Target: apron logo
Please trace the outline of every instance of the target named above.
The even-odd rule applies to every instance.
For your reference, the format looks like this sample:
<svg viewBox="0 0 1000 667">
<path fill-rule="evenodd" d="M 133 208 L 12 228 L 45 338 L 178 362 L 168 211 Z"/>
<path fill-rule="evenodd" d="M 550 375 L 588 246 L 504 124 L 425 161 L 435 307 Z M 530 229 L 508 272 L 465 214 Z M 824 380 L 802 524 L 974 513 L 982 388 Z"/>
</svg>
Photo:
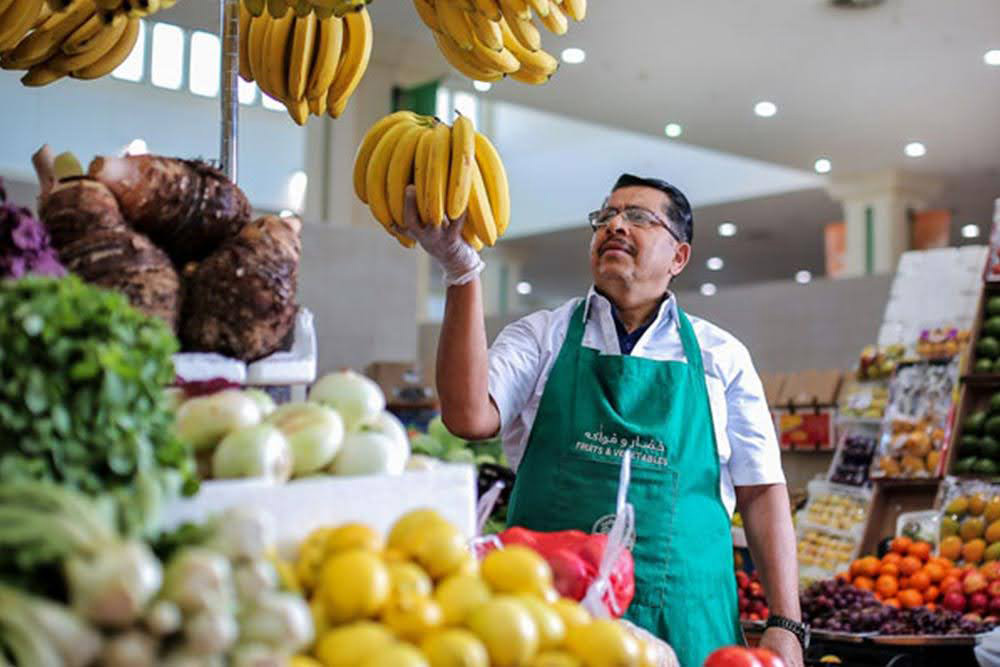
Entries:
<svg viewBox="0 0 1000 667">
<path fill-rule="evenodd" d="M 610 534 L 616 519 L 616 514 L 611 514 L 599 518 L 593 525 L 591 532 L 595 534 L 601 534 L 608 535 Z M 636 542 L 636 533 L 633 526 L 626 539 L 626 545 L 629 550 L 633 550 Z"/>
<path fill-rule="evenodd" d="M 644 439 L 639 436 L 631 436 L 616 434 L 605 434 L 602 427 L 596 432 L 585 432 L 583 440 L 577 440 L 574 446 L 575 451 L 604 457 L 621 459 L 627 450 L 631 450 L 635 461 L 662 467 L 669 467 L 669 462 L 666 453 L 666 447 L 662 441 L 654 439 Z"/>
</svg>

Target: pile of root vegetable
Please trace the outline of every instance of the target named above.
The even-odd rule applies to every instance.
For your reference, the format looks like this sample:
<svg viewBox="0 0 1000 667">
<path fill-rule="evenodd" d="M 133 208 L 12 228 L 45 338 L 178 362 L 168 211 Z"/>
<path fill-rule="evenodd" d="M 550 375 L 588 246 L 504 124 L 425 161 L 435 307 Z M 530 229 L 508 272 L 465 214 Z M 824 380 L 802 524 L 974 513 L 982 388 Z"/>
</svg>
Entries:
<svg viewBox="0 0 1000 667">
<path fill-rule="evenodd" d="M 297 310 L 295 298 L 300 250 L 300 221 L 268 215 L 252 221 L 250 204 L 242 191 L 213 166 L 202 162 L 147 155 L 94 158 L 86 172 L 66 154 L 54 158 L 46 145 L 33 157 L 41 188 L 38 210 L 62 265 L 87 282 L 124 293 L 135 308 L 164 320 L 181 339 L 183 350 L 220 353 L 249 362 L 279 350 L 292 328 Z"/>
</svg>

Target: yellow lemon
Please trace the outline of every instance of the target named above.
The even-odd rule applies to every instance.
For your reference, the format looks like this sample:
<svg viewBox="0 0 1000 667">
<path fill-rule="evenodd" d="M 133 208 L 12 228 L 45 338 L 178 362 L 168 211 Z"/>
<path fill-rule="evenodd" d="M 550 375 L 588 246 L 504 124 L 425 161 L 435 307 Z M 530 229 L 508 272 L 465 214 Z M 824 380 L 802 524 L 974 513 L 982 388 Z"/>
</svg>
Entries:
<svg viewBox="0 0 1000 667">
<path fill-rule="evenodd" d="M 409 558 L 405 553 L 397 549 L 387 548 L 382 551 L 382 560 L 388 564 L 406 562 L 407 562 Z"/>
<path fill-rule="evenodd" d="M 554 611 L 560 615 L 567 629 L 567 630 L 575 626 L 589 624 L 592 620 L 590 615 L 580 604 L 569 598 L 561 597 L 554 601 L 551 605 Z"/>
<path fill-rule="evenodd" d="M 453 575 L 440 582 L 434 593 L 434 598 L 442 608 L 445 625 L 458 625 L 463 623 L 472 611 L 489 600 L 491 596 L 491 591 L 484 581 L 478 577 L 466 575 Z"/>
<path fill-rule="evenodd" d="M 573 627 L 568 633 L 566 639 L 566 648 L 581 660 L 586 667 L 640 667 L 640 643 L 620 625 L 614 621 L 600 618 L 587 625 Z"/>
<path fill-rule="evenodd" d="M 580 660 L 571 654 L 561 651 L 545 651 L 536 655 L 529 664 L 529 667 L 582 667 Z"/>
<path fill-rule="evenodd" d="M 324 564 L 320 577 L 318 593 L 322 600 L 329 621 L 335 624 L 371 617 L 376 615 L 388 599 L 391 589 L 390 577 L 387 569 L 375 553 L 362 550 L 345 551 L 331 558 Z"/>
<path fill-rule="evenodd" d="M 470 632 L 462 629 L 448 629 L 431 635 L 425 639 L 421 645 L 421 649 L 432 667 L 489 667 L 489 658 L 486 648 L 480 640 Z"/>
<path fill-rule="evenodd" d="M 431 595 L 433 588 L 433 584 L 429 576 L 418 566 L 410 562 L 389 563 L 387 567 L 391 582 L 391 598 L 395 601 L 406 601 L 414 598 L 427 597 Z"/>
<path fill-rule="evenodd" d="M 497 596 L 474 610 L 467 619 L 466 625 L 486 646 L 492 665 L 496 667 L 518 667 L 526 664 L 534 655 L 538 649 L 539 639 L 538 630 L 530 614 L 521 602 L 511 596 Z"/>
<path fill-rule="evenodd" d="M 424 597 L 391 603 L 383 610 L 381 618 L 383 623 L 399 637 L 408 641 L 416 642 L 443 624 L 443 614 L 439 605 L 432 599 Z"/>
<path fill-rule="evenodd" d="M 326 554 L 330 555 L 349 550 L 360 549 L 377 552 L 383 548 L 384 541 L 380 534 L 366 524 L 354 522 L 341 525 L 331 530 L 327 537 L 326 544 Z"/>
<path fill-rule="evenodd" d="M 496 593 L 533 593 L 544 595 L 553 588 L 552 573 L 548 563 L 537 553 L 529 548 L 518 545 L 513 545 L 490 552 L 481 563 L 481 575 Z"/>
<path fill-rule="evenodd" d="M 470 555 L 465 538 L 459 530 L 450 524 L 443 523 L 431 526 L 418 542 L 413 547 L 413 557 L 426 571 L 433 579 L 437 580 L 455 573 L 467 564 Z"/>
<path fill-rule="evenodd" d="M 294 655 L 289 659 L 288 666 L 291 667 L 323 667 L 322 663 L 311 657 L 302 655 Z"/>
<path fill-rule="evenodd" d="M 322 599 L 316 594 L 309 602 L 310 611 L 313 622 L 314 632 L 314 636 L 319 637 L 328 629 L 330 625 Z"/>
<path fill-rule="evenodd" d="M 448 521 L 436 511 L 431 509 L 419 509 L 407 513 L 397 520 L 390 530 L 387 541 L 387 546 L 392 549 L 397 550 L 409 556 L 415 555 L 417 546 L 421 543 L 424 537 L 431 527 L 442 524 L 448 525 Z"/>
<path fill-rule="evenodd" d="M 531 594 L 517 594 L 517 598 L 531 614 L 539 633 L 539 647 L 542 651 L 558 647 L 563 641 L 566 635 L 566 626 L 561 617 L 551 606 L 539 598 Z"/>
<path fill-rule="evenodd" d="M 390 646 L 382 648 L 367 657 L 364 661 L 360 663 L 360 667 L 430 667 L 427 661 L 421 653 L 413 647 L 402 643 L 397 643 Z"/>
<path fill-rule="evenodd" d="M 394 644 L 396 640 L 388 629 L 374 622 L 362 621 L 332 629 L 320 636 L 315 648 L 315 654 L 325 667 L 355 667 L 368 656 L 387 646 Z"/>
<path fill-rule="evenodd" d="M 296 579 L 303 588 L 308 591 L 315 589 L 320 570 L 326 558 L 326 541 L 333 528 L 320 528 L 311 532 L 302 543 L 299 548 L 298 555 L 294 565 Z"/>
</svg>

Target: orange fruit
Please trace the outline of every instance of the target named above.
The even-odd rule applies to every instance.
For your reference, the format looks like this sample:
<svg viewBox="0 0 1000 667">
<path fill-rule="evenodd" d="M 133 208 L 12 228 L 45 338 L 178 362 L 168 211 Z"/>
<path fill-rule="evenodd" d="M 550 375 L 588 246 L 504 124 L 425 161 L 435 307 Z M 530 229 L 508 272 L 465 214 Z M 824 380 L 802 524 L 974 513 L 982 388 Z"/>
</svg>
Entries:
<svg viewBox="0 0 1000 667">
<path fill-rule="evenodd" d="M 855 578 L 852 585 L 856 588 L 863 590 L 871 591 L 874 590 L 875 583 L 871 578 L 864 576 L 860 576 Z"/>
<path fill-rule="evenodd" d="M 909 577 L 899 577 L 899 586 L 900 590 L 910 588 L 909 581 Z"/>
<path fill-rule="evenodd" d="M 902 574 L 909 576 L 921 569 L 922 565 L 921 561 L 915 557 L 911 556 L 907 556 L 902 559 L 899 567 Z"/>
<path fill-rule="evenodd" d="M 904 536 L 900 536 L 892 540 L 890 548 L 893 552 L 903 555 L 906 555 L 914 540 Z"/>
<path fill-rule="evenodd" d="M 928 574 L 932 583 L 940 582 L 945 576 L 945 570 L 939 563 L 931 562 L 924 567 L 924 571 Z"/>
<path fill-rule="evenodd" d="M 883 595 L 876 590 L 874 593 L 874 597 L 880 602 L 884 599 Z"/>
<path fill-rule="evenodd" d="M 849 570 L 849 574 L 852 579 L 857 576 L 861 575 L 862 559 L 855 559 L 851 564 Z"/>
<path fill-rule="evenodd" d="M 905 608 L 911 608 L 918 607 L 923 605 L 923 597 L 919 591 L 912 589 L 907 589 L 899 592 L 898 597 L 901 606 Z"/>
<path fill-rule="evenodd" d="M 910 556 L 916 557 L 922 561 L 927 562 L 930 557 L 931 549 L 931 543 L 920 541 L 915 541 L 908 547 L 907 554 Z"/>
<path fill-rule="evenodd" d="M 937 587 L 932 585 L 926 589 L 923 593 L 923 597 L 925 601 L 929 603 L 936 601 L 940 594 L 940 589 Z"/>
<path fill-rule="evenodd" d="M 899 609 L 901 606 L 899 599 L 895 598 L 891 598 L 883 600 L 883 604 L 887 606 L 893 607 Z"/>
<path fill-rule="evenodd" d="M 942 579 L 940 583 L 939 587 L 942 591 L 948 589 L 951 585 L 956 583 L 960 583 L 960 579 L 957 577 L 949 574 Z"/>
<path fill-rule="evenodd" d="M 981 562 L 985 553 L 986 545 L 985 541 L 981 538 L 977 538 L 966 543 L 962 548 L 962 556 L 966 563 L 972 563 L 977 564 Z"/>
<path fill-rule="evenodd" d="M 924 591 L 930 586 L 931 580 L 928 574 L 925 571 L 921 570 L 912 575 L 909 580 L 910 587 L 918 591 Z"/>
<path fill-rule="evenodd" d="M 836 575 L 836 579 L 839 580 L 844 581 L 849 583 L 851 580 L 851 576 L 849 571 L 842 571 Z"/>
<path fill-rule="evenodd" d="M 949 559 L 942 556 L 938 556 L 931 559 L 931 561 L 941 565 L 946 571 L 951 569 L 954 565 L 953 561 Z"/>
<path fill-rule="evenodd" d="M 939 547 L 939 552 L 941 556 L 953 561 L 957 560 L 961 557 L 962 543 L 963 545 L 961 538 L 957 536 L 950 536 L 941 540 Z"/>
<path fill-rule="evenodd" d="M 874 578 L 878 576 L 881 565 L 880 560 L 873 556 L 866 556 L 860 560 L 860 574 L 870 578 Z"/>
<path fill-rule="evenodd" d="M 888 564 L 890 563 L 898 565 L 902 559 L 902 555 L 894 552 L 890 551 L 883 556 L 882 560 L 883 564 Z"/>
<path fill-rule="evenodd" d="M 925 604 L 925 608 L 929 610 L 930 611 L 936 611 L 938 607 L 937 606 L 934 602 L 930 602 Z"/>
<path fill-rule="evenodd" d="M 875 591 L 884 598 L 892 598 L 899 590 L 897 578 L 887 575 L 882 575 L 875 582 Z"/>
<path fill-rule="evenodd" d="M 893 577 L 898 577 L 899 573 L 899 567 L 894 563 L 884 563 L 880 569 L 880 575 L 892 576 Z"/>
</svg>

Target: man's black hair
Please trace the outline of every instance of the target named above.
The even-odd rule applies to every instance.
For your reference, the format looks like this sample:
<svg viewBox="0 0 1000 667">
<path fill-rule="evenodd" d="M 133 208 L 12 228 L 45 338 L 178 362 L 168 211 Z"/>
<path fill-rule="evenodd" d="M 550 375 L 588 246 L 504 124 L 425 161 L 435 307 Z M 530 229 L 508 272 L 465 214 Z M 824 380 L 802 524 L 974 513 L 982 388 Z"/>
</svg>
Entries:
<svg viewBox="0 0 1000 667">
<path fill-rule="evenodd" d="M 652 178 L 645 178 L 626 173 L 620 176 L 613 187 L 612 192 L 623 187 L 642 186 L 651 188 L 661 191 L 669 197 L 669 203 L 664 209 L 669 220 L 676 226 L 675 230 L 687 243 L 691 243 L 693 239 L 693 216 L 690 204 L 687 198 L 678 188 L 663 180 Z"/>
</svg>

